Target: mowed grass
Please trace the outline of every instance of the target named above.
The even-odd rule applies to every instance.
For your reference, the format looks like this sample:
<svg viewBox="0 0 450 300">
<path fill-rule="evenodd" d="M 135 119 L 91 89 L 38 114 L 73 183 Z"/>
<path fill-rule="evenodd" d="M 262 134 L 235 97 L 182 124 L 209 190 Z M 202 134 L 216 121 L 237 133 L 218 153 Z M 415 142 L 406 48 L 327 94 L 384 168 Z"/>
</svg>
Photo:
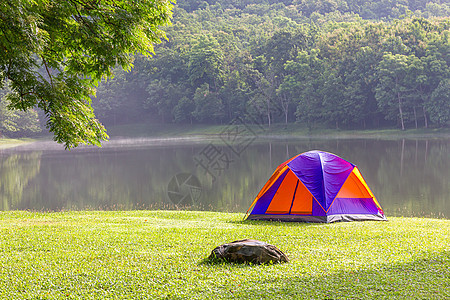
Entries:
<svg viewBox="0 0 450 300">
<path fill-rule="evenodd" d="M 18 212 L 0 212 L 0 299 L 236 299 L 448 299 L 450 295 L 450 220 L 411 218 L 389 218 L 389 222 L 360 222 L 325 224 L 282 223 L 274 222 L 242 222 L 242 214 L 174 211 L 142 211 L 112 212 L 85 211 L 50 213 Z M 291 262 L 277 265 L 255 265 L 213 264 L 206 260 L 212 249 L 220 244 L 244 238 L 258 239 L 275 245 L 288 255 Z"/>
</svg>

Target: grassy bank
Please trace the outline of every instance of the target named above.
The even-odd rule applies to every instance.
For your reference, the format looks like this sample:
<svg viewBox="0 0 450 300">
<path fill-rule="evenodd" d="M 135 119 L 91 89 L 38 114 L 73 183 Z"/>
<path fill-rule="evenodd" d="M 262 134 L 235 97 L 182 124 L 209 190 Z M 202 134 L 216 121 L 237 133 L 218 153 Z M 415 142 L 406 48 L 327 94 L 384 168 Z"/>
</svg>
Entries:
<svg viewBox="0 0 450 300">
<path fill-rule="evenodd" d="M 408 138 L 450 137 L 450 128 L 409 129 L 404 131 L 397 129 L 359 130 L 343 130 L 319 128 L 311 130 L 299 124 L 275 124 L 270 127 L 264 126 L 239 124 L 239 134 L 244 135 L 257 135 L 258 137 L 277 138 L 289 137 L 306 138 L 385 138 L 389 139 Z M 229 131 L 233 132 L 237 128 L 235 124 L 213 125 L 191 125 L 169 124 L 131 124 L 129 125 L 111 126 L 107 127 L 108 133 L 111 137 L 125 136 L 126 137 L 141 137 L 143 136 L 162 137 L 175 136 L 173 137 L 188 136 L 218 136 Z"/>
<path fill-rule="evenodd" d="M 134 124 L 111 126 L 107 126 L 107 132 L 110 138 L 135 138 L 139 137 L 162 138 L 209 138 L 215 139 L 230 133 L 231 135 L 235 134 L 253 136 L 260 138 L 281 139 L 295 138 L 299 139 L 310 138 L 326 139 L 331 138 L 339 138 L 343 139 L 356 138 L 381 139 L 411 139 L 450 138 L 450 128 L 445 128 L 413 129 L 402 131 L 398 129 L 358 130 L 343 130 L 319 128 L 310 130 L 303 126 L 298 124 L 275 124 L 270 127 L 244 124 L 240 124 L 238 128 L 233 124 L 215 125 L 155 124 L 143 123 L 141 124 Z M 10 139 L 6 138 L 0 139 L 0 150 L 13 147 L 38 140 L 51 140 L 53 136 L 49 133 L 43 133 L 34 139 L 29 138 L 17 139 Z"/>
<path fill-rule="evenodd" d="M 450 221 L 413 218 L 390 218 L 389 222 L 364 222 L 325 224 L 310 224 L 263 222 L 241 222 L 242 214 L 202 212 L 148 211 L 116 212 L 103 212 L 88 211 L 54 213 L 0 212 L 0 299 L 7 299 L 180 299 L 383 299 L 387 298 L 410 299 L 448 299 L 450 295 Z M 205 259 L 216 245 L 243 238 L 254 238 L 274 244 L 288 255 L 290 262 L 285 264 L 255 266 L 206 263 Z"/>
<path fill-rule="evenodd" d="M 35 140 L 27 138 L 19 139 L 0 138 L 0 150 L 3 149 L 5 149 L 15 147 L 22 144 L 33 142 Z"/>
</svg>

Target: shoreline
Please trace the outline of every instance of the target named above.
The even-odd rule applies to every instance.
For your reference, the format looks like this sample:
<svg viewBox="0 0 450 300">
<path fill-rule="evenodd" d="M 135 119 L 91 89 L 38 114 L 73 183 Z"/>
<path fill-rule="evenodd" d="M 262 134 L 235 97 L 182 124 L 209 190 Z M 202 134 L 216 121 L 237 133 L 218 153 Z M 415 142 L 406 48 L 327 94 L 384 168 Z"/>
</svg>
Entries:
<svg viewBox="0 0 450 300">
<path fill-rule="evenodd" d="M 37 141 L 37 139 L 29 138 L 23 138 L 17 139 L 11 138 L 0 138 L 0 150 L 9 149 L 7 148 L 12 148 L 29 143 L 31 143 Z"/>
<path fill-rule="evenodd" d="M 325 139 L 364 139 L 387 140 L 416 139 L 416 140 L 431 139 L 450 139 L 450 128 L 420 129 L 410 129 L 403 131 L 396 129 L 364 130 L 347 130 L 325 129 L 317 129 L 310 131 L 301 127 L 291 125 L 286 129 L 284 125 L 276 124 L 269 128 L 263 128 L 256 125 L 238 125 L 183 126 L 171 124 L 162 126 L 161 124 L 134 124 L 128 125 L 114 126 L 107 128 L 110 139 L 103 142 L 113 144 L 118 141 L 122 141 L 126 140 L 135 141 L 139 139 L 149 142 L 154 141 L 160 143 L 178 141 L 196 141 L 200 142 L 212 140 L 219 140 L 229 132 L 237 137 L 251 137 L 258 141 L 271 140 L 287 140 L 291 139 L 295 140 L 316 139 L 320 140 Z M 52 141 L 52 135 L 46 135 L 33 138 L 0 138 L 0 150 L 12 148 L 26 144 L 41 141 Z"/>
<path fill-rule="evenodd" d="M 262 139 L 286 139 L 290 138 L 303 139 L 318 138 L 322 139 L 333 138 L 358 138 L 383 139 L 416 138 L 450 138 L 450 128 L 409 129 L 404 131 L 398 129 L 360 130 L 315 129 L 310 131 L 304 127 L 293 124 L 288 124 L 287 128 L 284 124 L 275 124 L 270 127 L 263 127 L 256 125 L 251 125 L 242 124 L 236 125 L 232 124 L 220 125 L 194 125 L 184 126 L 172 124 L 133 124 L 107 127 L 108 133 L 112 139 L 119 136 L 130 137 L 203 137 L 219 137 L 228 132 L 237 133 L 243 136 L 255 136 Z"/>
</svg>

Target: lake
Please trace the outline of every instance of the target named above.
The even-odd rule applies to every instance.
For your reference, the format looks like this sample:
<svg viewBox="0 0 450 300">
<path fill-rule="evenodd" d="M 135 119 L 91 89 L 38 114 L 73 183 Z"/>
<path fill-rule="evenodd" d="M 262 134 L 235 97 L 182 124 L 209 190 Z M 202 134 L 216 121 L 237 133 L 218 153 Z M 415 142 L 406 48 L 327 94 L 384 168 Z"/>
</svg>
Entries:
<svg viewBox="0 0 450 300">
<path fill-rule="evenodd" d="M 21 210 L 44 211 L 79 210 L 187 209 L 245 213 L 252 201 L 278 165 L 294 155 L 311 150 L 320 150 L 332 152 L 357 165 L 385 212 L 386 216 L 413 216 L 443 218 L 450 218 L 450 138 L 385 140 L 367 139 L 266 139 L 214 140 L 179 138 L 175 139 L 143 139 L 114 139 L 104 144 L 103 148 L 83 147 L 67 151 L 60 145 L 49 141 L 37 142 L 8 149 L 0 150 L 0 210 Z"/>
</svg>

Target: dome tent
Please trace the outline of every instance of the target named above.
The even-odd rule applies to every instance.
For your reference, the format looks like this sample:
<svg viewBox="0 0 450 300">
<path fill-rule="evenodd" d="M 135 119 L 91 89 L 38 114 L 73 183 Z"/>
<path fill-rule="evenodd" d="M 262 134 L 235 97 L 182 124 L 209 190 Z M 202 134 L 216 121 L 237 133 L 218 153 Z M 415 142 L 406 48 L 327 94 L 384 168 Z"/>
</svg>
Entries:
<svg viewBox="0 0 450 300">
<path fill-rule="evenodd" d="M 247 220 L 271 220 L 309 222 L 323 222 L 328 223 L 340 221 L 387 220 L 380 205 L 366 183 L 357 167 L 353 164 L 331 153 L 316 150 L 300 154 L 283 163 L 278 167 L 252 203 L 246 214 Z"/>
</svg>

